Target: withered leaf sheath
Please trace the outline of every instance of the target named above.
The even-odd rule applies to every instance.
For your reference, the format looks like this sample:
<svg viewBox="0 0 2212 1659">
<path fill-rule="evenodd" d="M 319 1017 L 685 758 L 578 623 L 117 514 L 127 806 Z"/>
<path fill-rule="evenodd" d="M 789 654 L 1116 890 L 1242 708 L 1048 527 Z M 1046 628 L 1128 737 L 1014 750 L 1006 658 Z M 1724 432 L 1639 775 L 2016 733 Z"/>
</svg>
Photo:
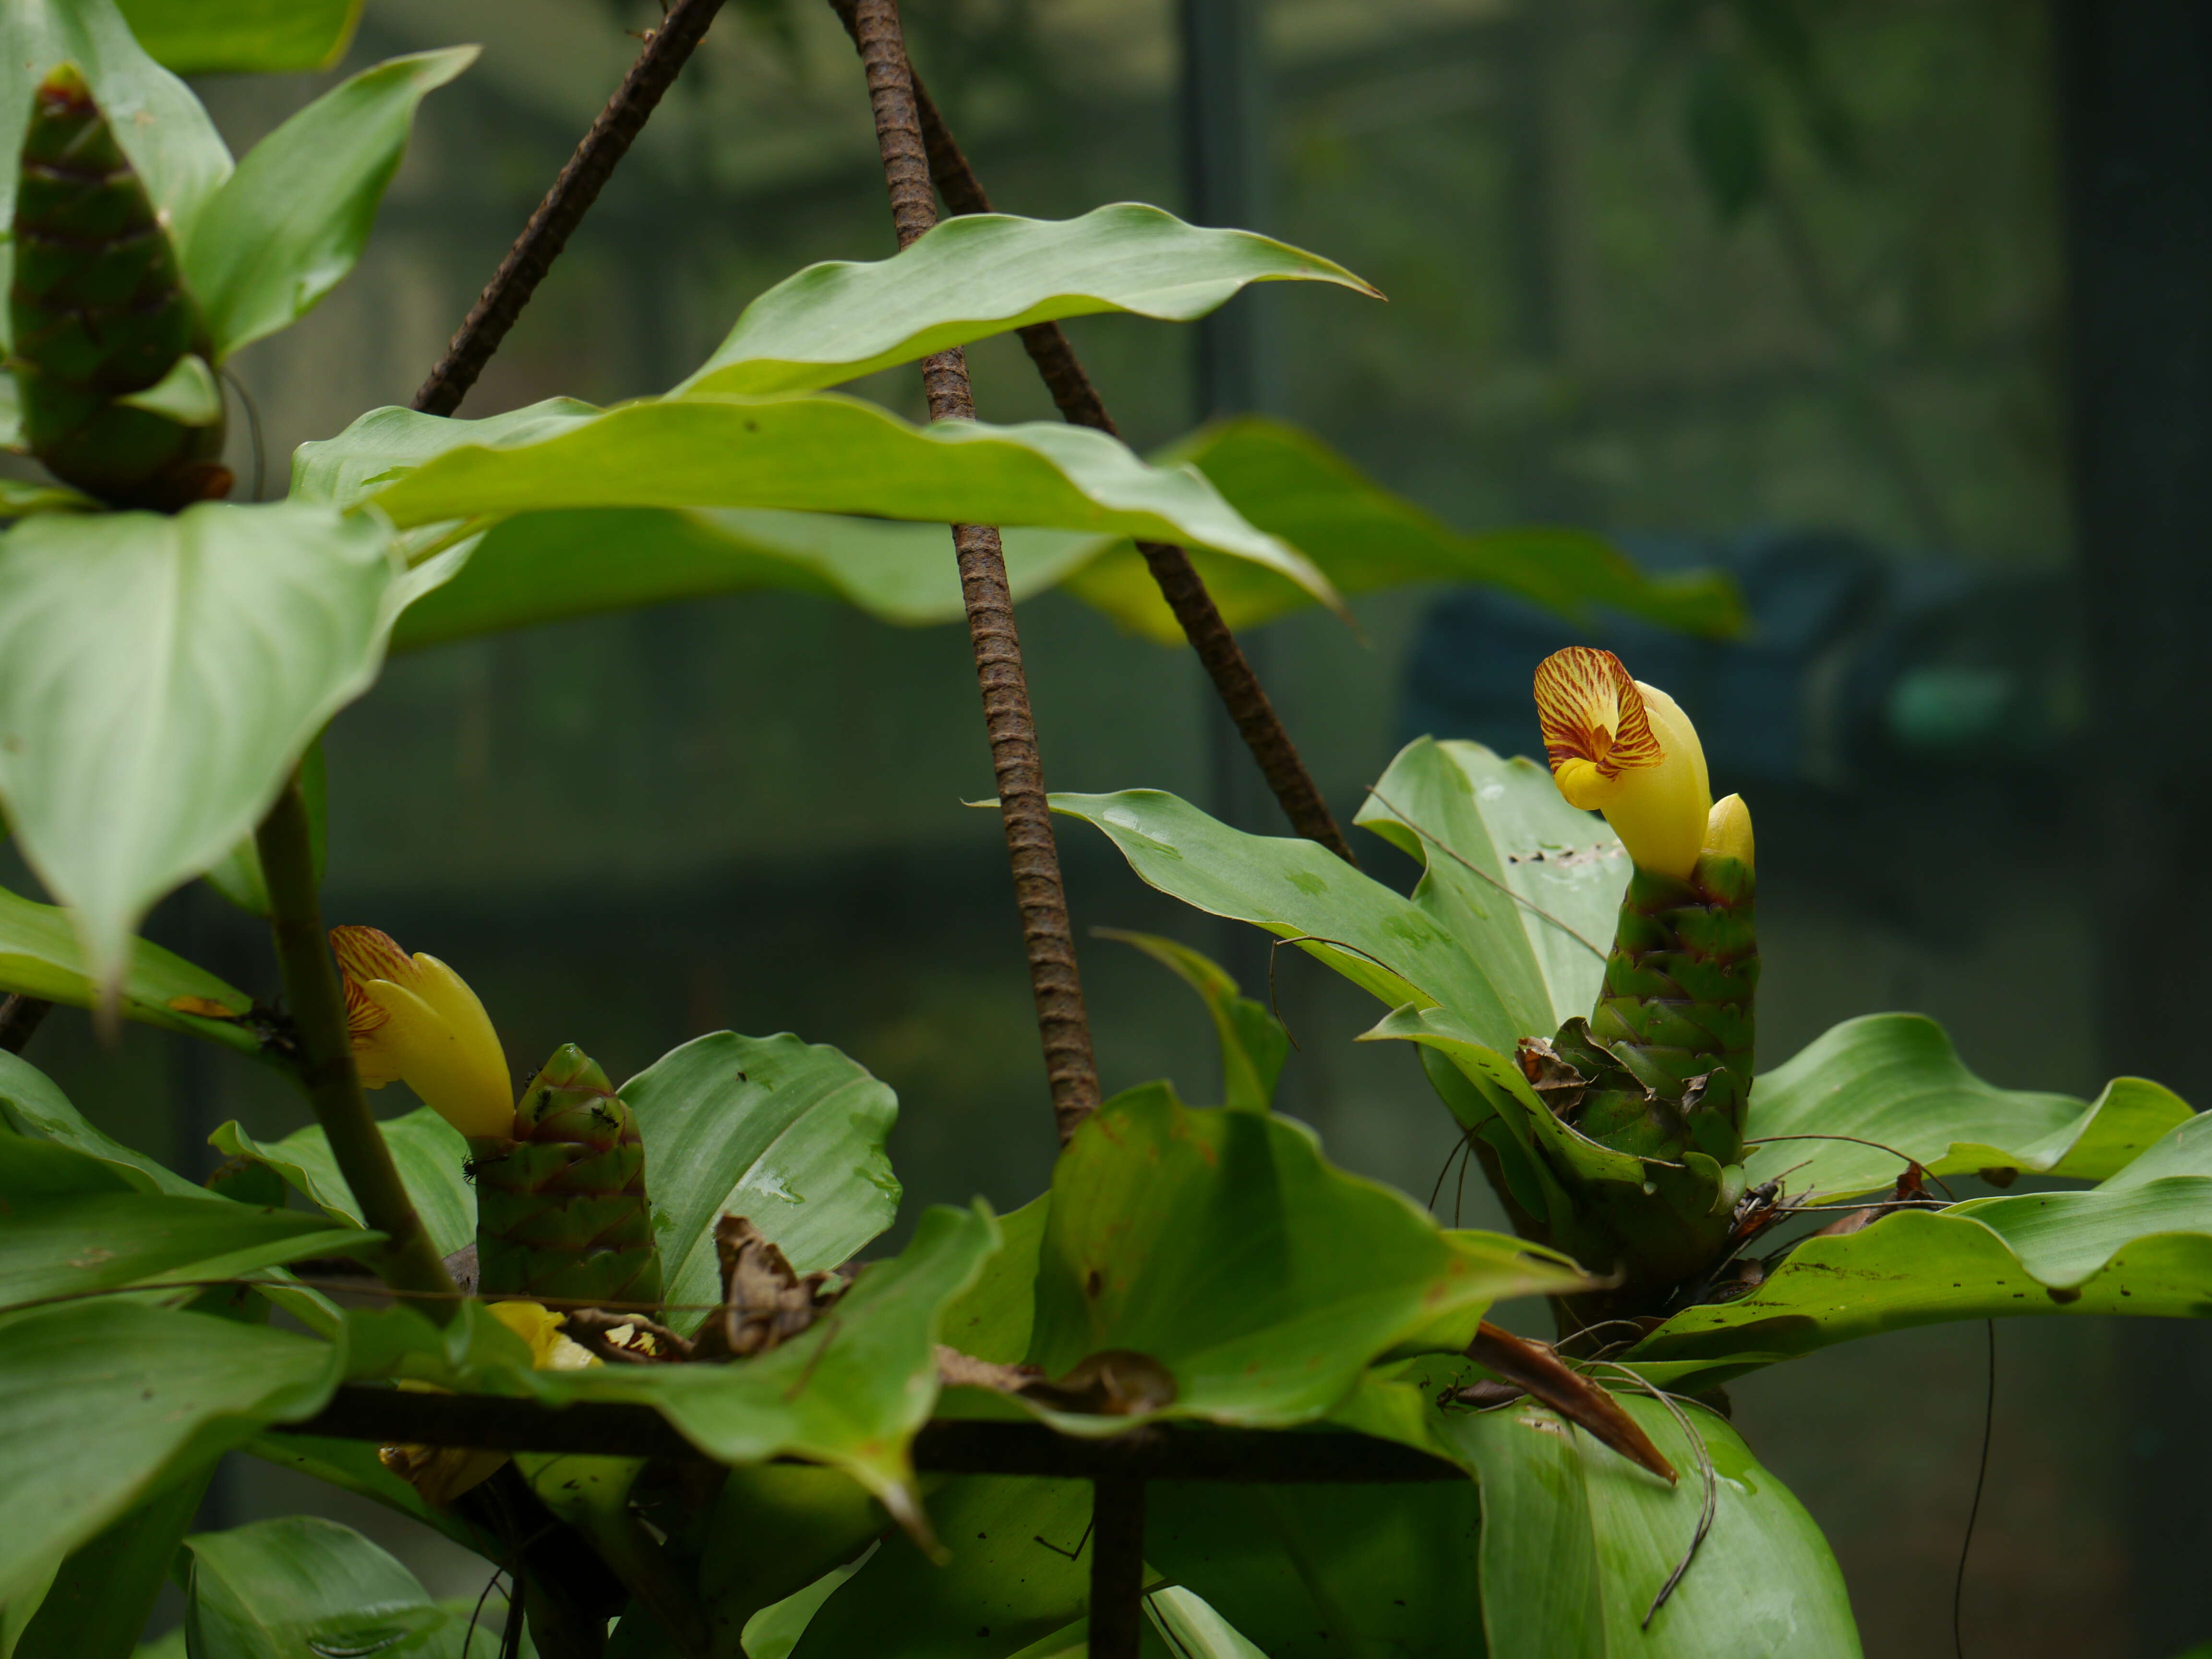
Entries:
<svg viewBox="0 0 2212 1659">
<path fill-rule="evenodd" d="M 115 400 L 154 387 L 190 352 L 206 358 L 210 349 L 197 306 L 182 283 L 174 243 L 79 71 L 65 64 L 50 73 L 36 91 L 23 146 L 14 224 L 15 264 L 9 298 L 13 349 L 9 365 L 19 387 L 27 446 L 56 477 L 114 506 L 168 511 L 228 493 L 232 476 L 220 463 L 224 422 L 192 425 Z"/>
<path fill-rule="evenodd" d="M 487 1296 L 523 1296 L 592 1304 L 659 1304 L 664 1285 L 647 1194 L 644 1147 L 633 1115 L 597 1065 L 571 1043 L 559 1048 L 526 1089 L 516 1111 L 514 1139 L 471 1139 L 477 1200 L 480 1292 Z"/>
</svg>

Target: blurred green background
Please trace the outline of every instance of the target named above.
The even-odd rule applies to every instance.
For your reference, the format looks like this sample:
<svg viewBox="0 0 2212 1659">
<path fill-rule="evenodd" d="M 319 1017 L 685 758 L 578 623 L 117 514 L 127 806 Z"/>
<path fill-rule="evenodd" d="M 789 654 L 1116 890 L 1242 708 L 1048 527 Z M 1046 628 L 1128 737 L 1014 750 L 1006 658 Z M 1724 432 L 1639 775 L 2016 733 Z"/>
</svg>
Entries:
<svg viewBox="0 0 2212 1659">
<path fill-rule="evenodd" d="M 1206 70 L 1243 123 L 1246 222 L 1350 264 L 1388 295 L 1248 294 L 1213 330 L 1203 378 L 1195 331 L 1094 318 L 1070 328 L 1133 443 L 1164 443 L 1223 401 L 1306 423 L 1392 487 L 1463 527 L 1566 521 L 1700 556 L 1759 533 L 1843 535 L 1891 570 L 1942 568 L 1968 627 L 1980 592 L 2061 592 L 2070 568 L 2063 171 L 2054 14 L 2026 0 L 1844 0 L 1800 6 L 1593 0 L 1192 0 L 1234 44 Z M 455 964 L 483 994 L 519 1070 L 574 1039 L 621 1077 L 701 1030 L 794 1031 L 846 1048 L 897 1089 L 906 1210 L 978 1194 L 1011 1207 L 1045 1182 L 1054 1145 L 995 815 L 973 682 L 960 629 L 897 630 L 814 598 L 775 593 L 647 611 L 404 656 L 330 733 L 330 920 L 374 924 Z M 1745 789 L 1760 811 L 1765 1058 L 1772 1064 L 1840 1018 L 1894 1006 L 1932 1012 L 1992 1081 L 2091 1094 L 2100 1084 L 2092 888 L 2075 878 L 2079 700 L 2072 623 L 2052 603 L 2008 616 L 2001 647 L 2055 712 L 2026 757 L 1972 744 L 1933 764 L 1803 753 L 1716 787 Z M 480 416 L 558 392 L 604 402 L 665 388 L 702 357 L 750 296 L 809 260 L 888 255 L 892 240 L 858 68 L 826 8 L 734 0 L 462 412 Z M 258 409 L 274 495 L 292 447 L 411 393 L 657 14 L 612 0 L 371 0 L 347 69 L 404 50 L 480 40 L 477 68 L 430 102 L 363 265 L 318 313 L 236 365 Z M 1739 1422 L 1834 1540 L 1872 1655 L 1949 1654 L 1949 1600 L 1982 1427 L 1984 1334 L 1971 1326 L 1885 1338 L 1737 1384 Z M 2022 1321 L 2000 1329 L 1994 1458 L 1965 1600 L 1971 1650 L 2039 1655 L 2166 1651 L 2136 1613 L 2139 1492 L 2168 1453 L 2123 1403 L 2127 1350 L 2100 1321 Z M 1191 210 L 1181 15 L 1170 0 L 909 0 L 912 50 L 1002 210 L 1050 217 L 1127 198 Z M 1196 665 L 1048 594 L 1021 616 L 1051 784 L 1062 789 L 1164 787 L 1272 833 L 1271 811 L 1220 734 Z M 1358 602 L 1359 632 L 1310 615 L 1261 629 L 1254 643 L 1278 706 L 1342 815 L 1415 726 L 1414 663 L 1496 640 L 1439 622 L 1452 596 L 1407 590 Z M 1343 1163 L 1427 1198 L 1455 1139 L 1409 1051 L 1349 1042 L 1378 1012 L 1317 966 L 1286 952 L 1277 992 L 1297 1041 L 1283 1098 Z M 191 1164 L 217 1121 L 278 1133 L 305 1120 L 300 1103 L 246 1065 L 136 1029 L 110 1049 L 64 1012 L 32 1052 L 107 1129 Z M 1204 1099 L 1215 1079 L 1210 1030 L 1187 992 L 1125 946 L 1091 941 L 1082 958 L 1108 1087 L 1170 1073 Z M 1266 952 L 1146 890 L 1079 827 L 1063 842 L 1076 923 L 1170 933 L 1262 975 Z M 276 976 L 255 925 L 198 889 L 164 906 L 153 933 L 265 996 Z M 202 82 L 233 147 L 242 149 L 337 76 Z M 970 351 L 985 418 L 1047 418 L 1051 407 L 1010 338 Z M 307 1484 L 242 1464 L 218 1490 L 226 1522 L 329 1499 Z M 480 1589 L 483 1566 L 352 1510 L 447 1595 Z M 896 370 L 858 388 L 919 416 L 919 377 Z M 1786 680 L 1802 714 L 1833 665 L 1815 651 Z M 1363 834 L 1370 868 L 1410 881 L 1410 866 Z M 1471 1188 L 1463 1219 L 1503 1224 Z M 1802 51 L 1759 19 L 1801 22 Z M 1911 649 L 1943 659 L 1942 627 Z"/>
</svg>

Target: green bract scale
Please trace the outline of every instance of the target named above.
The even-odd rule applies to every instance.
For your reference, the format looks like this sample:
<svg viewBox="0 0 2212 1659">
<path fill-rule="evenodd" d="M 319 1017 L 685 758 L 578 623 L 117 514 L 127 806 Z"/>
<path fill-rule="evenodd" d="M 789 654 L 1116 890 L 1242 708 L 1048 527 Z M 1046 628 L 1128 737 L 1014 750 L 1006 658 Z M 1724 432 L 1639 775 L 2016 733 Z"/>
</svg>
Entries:
<svg viewBox="0 0 2212 1659">
<path fill-rule="evenodd" d="M 181 281 L 176 246 L 77 69 L 63 64 L 38 87 L 24 143 L 13 228 L 15 253 L 9 299 L 13 349 L 9 365 L 19 388 L 27 447 L 58 477 L 115 506 L 169 510 L 228 494 L 232 476 L 219 462 L 226 429 L 200 311 Z"/>
<path fill-rule="evenodd" d="M 557 1050 L 528 1086 L 515 1113 L 514 1139 L 470 1139 L 477 1191 L 480 1290 L 487 1296 L 526 1296 L 584 1304 L 657 1304 L 662 1296 L 662 1273 L 647 1198 L 644 1146 L 634 1116 L 599 1066 L 572 1043 Z"/>
</svg>

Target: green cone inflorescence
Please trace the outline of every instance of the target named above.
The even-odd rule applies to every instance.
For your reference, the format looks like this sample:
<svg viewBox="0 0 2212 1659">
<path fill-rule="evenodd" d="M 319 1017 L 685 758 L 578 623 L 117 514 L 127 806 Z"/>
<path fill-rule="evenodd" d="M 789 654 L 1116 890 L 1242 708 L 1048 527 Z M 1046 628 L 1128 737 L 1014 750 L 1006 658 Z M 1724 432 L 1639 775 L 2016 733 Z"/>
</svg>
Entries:
<svg viewBox="0 0 2212 1659">
<path fill-rule="evenodd" d="M 526 1089 L 515 1114 L 514 1139 L 471 1139 L 472 1169 L 477 1194 L 480 1291 L 488 1296 L 523 1296 L 594 1304 L 657 1304 L 662 1295 L 662 1276 L 647 1197 L 644 1148 L 634 1116 L 599 1067 L 572 1043 L 560 1048 Z"/>
<path fill-rule="evenodd" d="M 15 257 L 10 296 L 11 368 L 18 386 L 26 444 L 56 477 L 112 505 L 168 511 L 228 493 L 232 476 L 220 463 L 225 430 L 202 319 L 182 281 L 174 242 L 79 71 L 64 64 L 38 87 L 24 143 L 13 228 Z"/>
</svg>

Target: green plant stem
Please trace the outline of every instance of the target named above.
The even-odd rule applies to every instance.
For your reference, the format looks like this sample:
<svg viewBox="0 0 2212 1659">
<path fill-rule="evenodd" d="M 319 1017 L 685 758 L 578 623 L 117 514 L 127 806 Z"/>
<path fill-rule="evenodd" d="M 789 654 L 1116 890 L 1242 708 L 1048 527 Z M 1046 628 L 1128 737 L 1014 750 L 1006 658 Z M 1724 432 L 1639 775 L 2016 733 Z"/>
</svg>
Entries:
<svg viewBox="0 0 2212 1659">
<path fill-rule="evenodd" d="M 381 1278 L 394 1289 L 424 1294 L 422 1310 L 437 1323 L 447 1322 L 458 1313 L 458 1292 L 398 1173 L 382 1134 L 368 1107 L 352 1058 L 338 978 L 328 949 L 313 868 L 308 811 L 295 773 L 256 831 L 256 842 L 266 884 L 274 942 L 295 1026 L 301 1083 L 367 1226 L 386 1235 L 390 1242 L 378 1264 Z"/>
</svg>

